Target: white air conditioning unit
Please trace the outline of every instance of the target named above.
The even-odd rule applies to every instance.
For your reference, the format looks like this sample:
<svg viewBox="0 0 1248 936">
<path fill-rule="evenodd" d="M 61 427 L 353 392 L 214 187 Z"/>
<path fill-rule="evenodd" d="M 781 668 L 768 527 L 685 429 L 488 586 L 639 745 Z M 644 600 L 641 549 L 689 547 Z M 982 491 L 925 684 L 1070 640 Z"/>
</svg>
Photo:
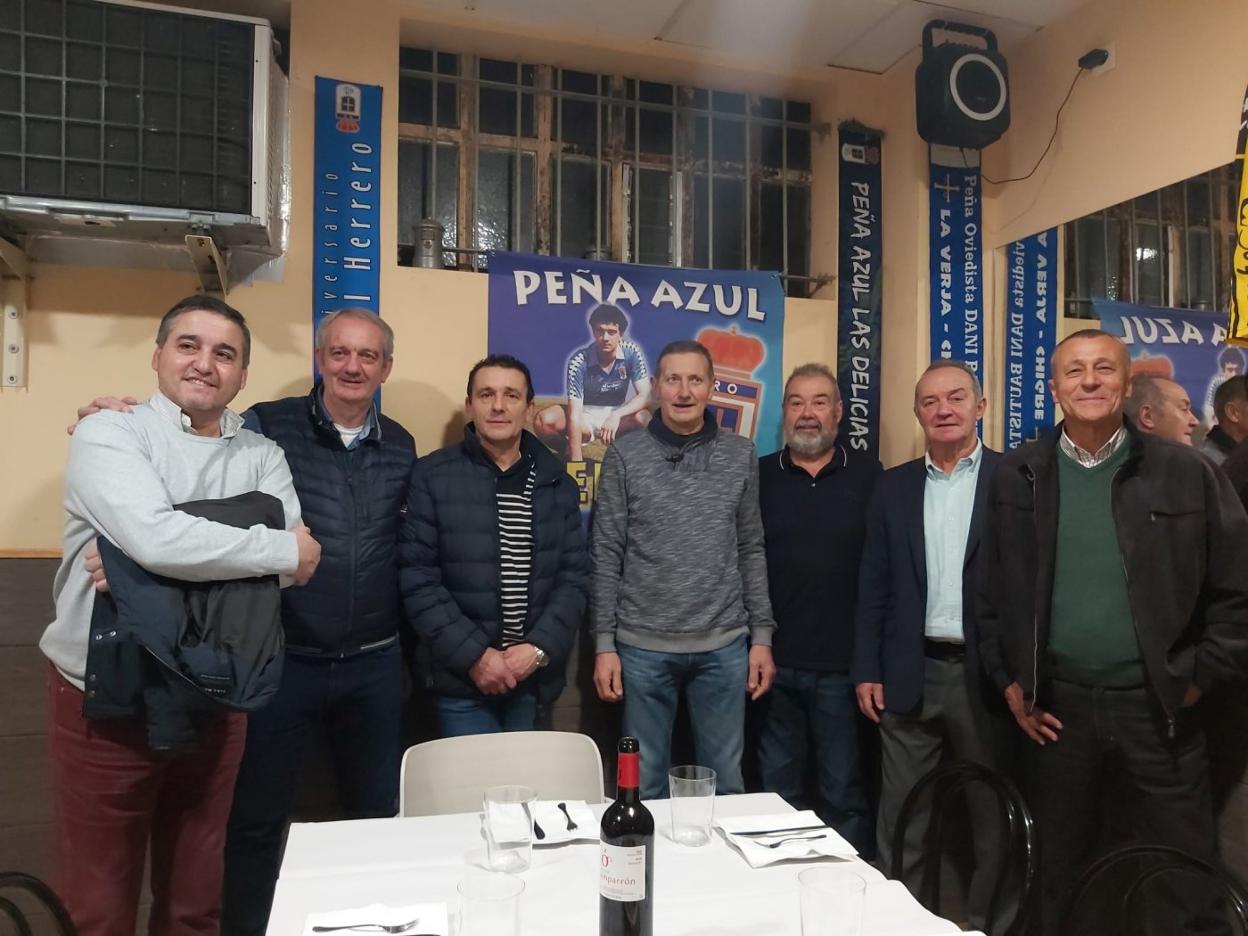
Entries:
<svg viewBox="0 0 1248 936">
<path fill-rule="evenodd" d="M 289 203 L 287 81 L 277 64 L 272 27 L 264 20 L 123 0 L 0 0 L 0 232 L 23 246 L 31 258 L 65 262 L 125 262 L 125 257 L 149 257 L 135 265 L 178 266 L 182 263 L 155 259 L 163 248 L 185 255 L 188 236 L 209 237 L 221 251 L 273 257 L 284 250 Z"/>
</svg>

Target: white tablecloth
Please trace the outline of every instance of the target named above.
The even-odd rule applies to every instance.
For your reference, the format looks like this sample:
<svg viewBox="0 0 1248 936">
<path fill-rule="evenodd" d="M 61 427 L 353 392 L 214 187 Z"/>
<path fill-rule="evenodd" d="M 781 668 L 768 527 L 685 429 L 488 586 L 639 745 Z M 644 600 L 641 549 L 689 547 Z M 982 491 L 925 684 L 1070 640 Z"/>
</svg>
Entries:
<svg viewBox="0 0 1248 936">
<path fill-rule="evenodd" d="M 268 929 L 269 936 L 299 936 L 308 912 L 351 908 L 377 903 L 400 905 L 442 900 L 455 913 L 456 887 L 470 865 L 484 866 L 485 854 L 478 813 L 441 816 L 292 825 Z M 711 843 L 697 849 L 672 843 L 667 801 L 648 803 L 656 822 L 655 931 L 665 936 L 800 936 L 797 873 L 812 862 L 786 862 L 753 871 L 717 831 Z M 524 936 L 593 936 L 597 931 L 597 842 L 534 848 L 533 866 L 521 875 L 527 886 L 521 903 Z M 868 880 L 863 936 L 936 936 L 959 932 L 956 926 L 927 912 L 898 884 L 886 880 L 866 864 L 854 858 L 852 868 Z M 743 816 L 788 811 L 788 805 L 774 793 L 716 797 L 716 815 Z"/>
</svg>

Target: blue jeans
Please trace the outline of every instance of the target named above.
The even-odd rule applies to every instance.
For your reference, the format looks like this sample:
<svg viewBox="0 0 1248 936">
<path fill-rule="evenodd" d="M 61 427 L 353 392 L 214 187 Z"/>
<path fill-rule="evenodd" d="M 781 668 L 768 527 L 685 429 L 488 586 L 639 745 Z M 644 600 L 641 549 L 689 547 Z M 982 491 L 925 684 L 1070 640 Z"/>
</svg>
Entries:
<svg viewBox="0 0 1248 936">
<path fill-rule="evenodd" d="M 513 693 L 501 698 L 470 699 L 448 696 L 438 696 L 435 701 L 441 737 L 449 737 L 515 731 L 530 731 L 535 729 L 537 712 L 537 695 L 532 691 Z"/>
<path fill-rule="evenodd" d="M 299 783 L 305 746 L 311 731 L 323 725 L 328 734 L 343 811 L 348 818 L 382 818 L 396 815 L 399 777 L 402 658 L 397 641 L 382 649 L 342 659 L 320 659 L 287 654 L 280 688 L 271 704 L 248 717 L 246 746 L 234 794 L 226 838 L 222 920 L 222 932 L 235 936 L 262 936 L 266 928 L 281 857 L 282 839 Z"/>
<path fill-rule="evenodd" d="M 762 723 L 759 745 L 759 762 L 763 789 L 780 795 L 800 809 L 812 747 L 822 818 L 862 853 L 871 853 L 874 831 L 861 771 L 858 730 L 860 716 L 855 699 L 854 686 L 847 675 L 778 667 L 773 689 L 760 700 Z"/>
<path fill-rule="evenodd" d="M 624 733 L 638 739 L 641 751 L 641 793 L 644 798 L 665 798 L 668 794 L 667 772 L 670 765 L 672 735 L 680 694 L 684 692 L 692 729 L 695 757 L 700 765 L 711 767 L 717 773 L 717 793 L 740 793 L 745 791 L 741 765 L 744 743 L 744 724 L 748 659 L 747 641 L 744 635 L 719 650 L 694 653 L 676 653 L 649 651 L 621 644 L 616 646 L 622 663 Z"/>
</svg>

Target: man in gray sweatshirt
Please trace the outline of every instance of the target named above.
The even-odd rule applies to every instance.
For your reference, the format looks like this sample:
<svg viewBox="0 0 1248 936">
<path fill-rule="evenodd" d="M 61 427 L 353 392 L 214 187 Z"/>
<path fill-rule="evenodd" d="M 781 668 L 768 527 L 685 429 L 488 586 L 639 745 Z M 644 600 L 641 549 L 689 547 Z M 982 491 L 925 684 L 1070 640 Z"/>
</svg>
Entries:
<svg viewBox="0 0 1248 936">
<path fill-rule="evenodd" d="M 150 839 L 152 906 L 149 931 L 167 933 L 216 933 L 219 919 L 225 827 L 244 741 L 245 715 L 224 710 L 200 724 L 199 745 L 191 751 L 152 751 L 147 744 L 143 719 L 86 720 L 83 715 L 84 698 L 95 695 L 86 667 L 95 592 L 106 588 L 97 558 L 88 559 L 88 548 L 102 535 L 148 572 L 193 583 L 279 574 L 303 585 L 319 562 L 320 548 L 302 522 L 287 462 L 276 444 L 243 428 L 241 418 L 226 407 L 246 382 L 250 338 L 243 316 L 220 300 L 198 295 L 176 304 L 161 320 L 152 361 L 160 389 L 131 413 L 101 412 L 84 419 L 73 436 L 65 479 L 66 518 L 63 559 L 53 585 L 56 615 L 39 643 L 49 660 L 50 748 L 61 892 L 80 935 L 133 933 Z M 225 499 L 257 490 L 281 500 L 288 529 L 230 526 L 177 510 L 175 504 L 207 499 Z"/>
<path fill-rule="evenodd" d="M 595 687 L 603 701 L 624 701 L 624 732 L 638 738 L 641 746 L 641 794 L 648 799 L 665 796 L 674 718 L 682 691 L 690 714 L 696 760 L 718 772 L 718 793 L 743 793 L 742 760 L 746 693 L 757 700 L 770 688 L 775 672 L 771 650 L 774 623 L 768 592 L 764 538 L 758 499 L 758 462 L 751 440 L 720 429 L 706 409 L 714 382 L 712 358 L 704 346 L 690 340 L 667 344 L 657 362 L 658 417 L 644 430 L 616 438 L 604 458 L 591 534 L 591 615 L 596 648 Z"/>
</svg>

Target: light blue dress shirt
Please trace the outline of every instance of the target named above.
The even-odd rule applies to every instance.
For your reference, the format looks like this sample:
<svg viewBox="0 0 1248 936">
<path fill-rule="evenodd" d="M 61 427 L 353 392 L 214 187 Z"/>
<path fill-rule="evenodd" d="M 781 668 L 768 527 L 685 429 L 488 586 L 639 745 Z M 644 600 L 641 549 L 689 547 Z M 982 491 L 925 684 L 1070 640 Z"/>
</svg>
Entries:
<svg viewBox="0 0 1248 936">
<path fill-rule="evenodd" d="M 926 476 L 923 502 L 927 584 L 925 636 L 931 639 L 963 643 L 963 569 L 983 448 L 978 440 L 973 453 L 958 460 L 951 475 L 944 474 L 925 454 Z"/>
</svg>

